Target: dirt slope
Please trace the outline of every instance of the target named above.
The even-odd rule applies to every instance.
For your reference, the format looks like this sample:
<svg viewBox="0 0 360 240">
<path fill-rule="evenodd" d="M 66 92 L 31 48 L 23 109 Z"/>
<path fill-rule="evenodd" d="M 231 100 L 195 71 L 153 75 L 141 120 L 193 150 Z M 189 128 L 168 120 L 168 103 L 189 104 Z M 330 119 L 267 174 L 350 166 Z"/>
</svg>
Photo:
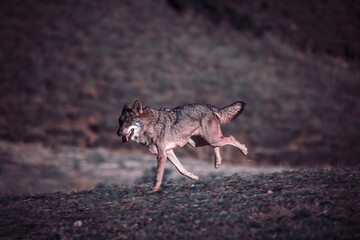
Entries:
<svg viewBox="0 0 360 240">
<path fill-rule="evenodd" d="M 174 107 L 183 103 L 201 102 L 223 107 L 237 100 L 247 101 L 247 109 L 239 119 L 224 128 L 225 135 L 232 134 L 248 146 L 250 153 L 248 158 L 259 163 L 290 165 L 354 165 L 359 154 L 359 135 L 360 89 L 359 72 L 351 69 L 343 58 L 332 58 L 320 53 L 304 52 L 284 43 L 275 31 L 265 31 L 259 35 L 237 29 L 228 21 L 213 22 L 205 15 L 190 7 L 180 14 L 166 1 L 125 1 L 39 1 L 35 3 L 26 1 L 2 1 L 0 11 L 1 34 L 0 109 L 0 139 L 19 143 L 40 143 L 46 146 L 63 145 L 124 149 L 116 135 L 117 118 L 124 103 L 139 98 L 146 105 L 154 107 Z M 284 16 L 274 11 L 265 9 L 266 22 L 275 28 Z M 212 159 L 212 151 L 187 149 L 181 153 L 199 158 Z M 235 162 L 248 162 L 238 153 L 229 148 L 224 150 L 224 157 Z M 261 11 L 255 11 L 254 24 L 261 19 Z M 237 11 L 251 11 L 242 5 L 233 8 Z M 124 148 L 132 150 L 139 147 L 131 144 Z M 358 8 L 340 8 L 346 13 L 347 9 Z M 334 9 L 338 6 L 328 5 Z"/>
</svg>

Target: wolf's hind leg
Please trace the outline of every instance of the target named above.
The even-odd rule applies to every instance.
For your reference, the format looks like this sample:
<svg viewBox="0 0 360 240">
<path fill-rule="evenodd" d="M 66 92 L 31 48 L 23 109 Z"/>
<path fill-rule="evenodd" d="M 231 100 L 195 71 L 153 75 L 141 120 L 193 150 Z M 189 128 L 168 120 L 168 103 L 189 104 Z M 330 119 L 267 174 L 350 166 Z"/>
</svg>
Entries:
<svg viewBox="0 0 360 240">
<path fill-rule="evenodd" d="M 231 145 L 236 147 L 241 150 L 241 152 L 245 155 L 247 155 L 248 151 L 245 145 L 240 143 L 232 136 L 227 137 L 221 136 L 219 140 L 212 143 L 211 144 L 214 148 L 216 147 L 220 147 L 226 145 Z"/>
<path fill-rule="evenodd" d="M 217 147 L 212 148 L 214 149 L 215 155 L 215 167 L 216 169 L 219 168 L 222 162 L 222 158 L 220 154 L 220 149 L 221 148 Z"/>
<path fill-rule="evenodd" d="M 173 151 L 174 150 L 171 150 L 167 151 L 167 156 L 169 160 L 177 169 L 181 174 L 190 178 L 194 180 L 198 180 L 199 178 L 196 174 L 189 172 L 185 169 L 176 156 Z"/>
<path fill-rule="evenodd" d="M 244 144 L 239 143 L 233 136 L 225 137 L 222 134 L 222 133 L 219 121 L 210 121 L 206 127 L 203 127 L 201 133 L 202 131 L 202 138 L 210 145 L 214 148 L 215 153 L 216 155 L 218 151 L 219 150 L 215 150 L 216 147 L 221 147 L 225 145 L 231 145 L 236 147 L 245 155 L 247 155 L 248 151 Z"/>
</svg>

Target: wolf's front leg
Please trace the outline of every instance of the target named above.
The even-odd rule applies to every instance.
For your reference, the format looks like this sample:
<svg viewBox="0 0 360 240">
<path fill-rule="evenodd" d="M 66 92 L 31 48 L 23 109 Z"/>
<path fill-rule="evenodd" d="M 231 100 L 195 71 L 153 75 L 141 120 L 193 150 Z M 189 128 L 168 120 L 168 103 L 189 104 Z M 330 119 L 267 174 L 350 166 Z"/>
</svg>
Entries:
<svg viewBox="0 0 360 240">
<path fill-rule="evenodd" d="M 181 174 L 190 178 L 194 180 L 198 180 L 199 178 L 196 174 L 189 172 L 185 169 L 178 159 L 173 151 L 174 150 L 170 150 L 168 151 L 167 152 L 167 156 L 170 162 L 173 163 L 173 164 Z"/>
<path fill-rule="evenodd" d="M 157 161 L 157 170 L 155 179 L 155 183 L 153 189 L 153 191 L 159 191 L 160 189 L 160 185 L 161 185 L 164 172 L 164 169 L 167 156 L 166 156 L 165 152 L 159 151 L 158 150 Z"/>
<path fill-rule="evenodd" d="M 217 147 L 212 148 L 214 149 L 215 155 L 215 167 L 216 169 L 219 168 L 222 162 L 222 158 L 220 154 L 220 149 L 221 148 Z"/>
</svg>

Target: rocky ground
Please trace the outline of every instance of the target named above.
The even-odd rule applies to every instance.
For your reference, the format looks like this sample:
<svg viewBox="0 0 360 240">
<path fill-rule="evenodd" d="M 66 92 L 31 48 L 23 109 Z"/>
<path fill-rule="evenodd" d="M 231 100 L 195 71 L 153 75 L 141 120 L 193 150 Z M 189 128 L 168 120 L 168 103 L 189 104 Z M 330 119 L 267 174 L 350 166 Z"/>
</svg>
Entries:
<svg viewBox="0 0 360 240">
<path fill-rule="evenodd" d="M 0 197 L 0 239 L 177 239 L 358 239 L 360 235 L 360 167 L 344 168 L 286 171 L 279 173 L 253 175 L 244 177 L 237 174 L 227 177 L 208 177 L 196 182 L 184 179 L 180 181 L 166 181 L 161 192 L 151 192 L 151 184 L 144 184 L 128 186 L 108 185 L 101 185 L 92 189 L 69 193 L 52 193 L 19 197 Z"/>
</svg>

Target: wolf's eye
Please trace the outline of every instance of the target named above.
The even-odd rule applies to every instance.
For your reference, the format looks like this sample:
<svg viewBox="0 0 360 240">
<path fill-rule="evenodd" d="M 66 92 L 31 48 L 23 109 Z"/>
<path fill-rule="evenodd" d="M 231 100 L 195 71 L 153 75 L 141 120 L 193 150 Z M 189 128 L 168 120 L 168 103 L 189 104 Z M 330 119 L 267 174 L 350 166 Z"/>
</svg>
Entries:
<svg viewBox="0 0 360 240">
<path fill-rule="evenodd" d="M 127 119 L 126 121 L 127 123 L 131 123 L 131 119 Z"/>
</svg>

